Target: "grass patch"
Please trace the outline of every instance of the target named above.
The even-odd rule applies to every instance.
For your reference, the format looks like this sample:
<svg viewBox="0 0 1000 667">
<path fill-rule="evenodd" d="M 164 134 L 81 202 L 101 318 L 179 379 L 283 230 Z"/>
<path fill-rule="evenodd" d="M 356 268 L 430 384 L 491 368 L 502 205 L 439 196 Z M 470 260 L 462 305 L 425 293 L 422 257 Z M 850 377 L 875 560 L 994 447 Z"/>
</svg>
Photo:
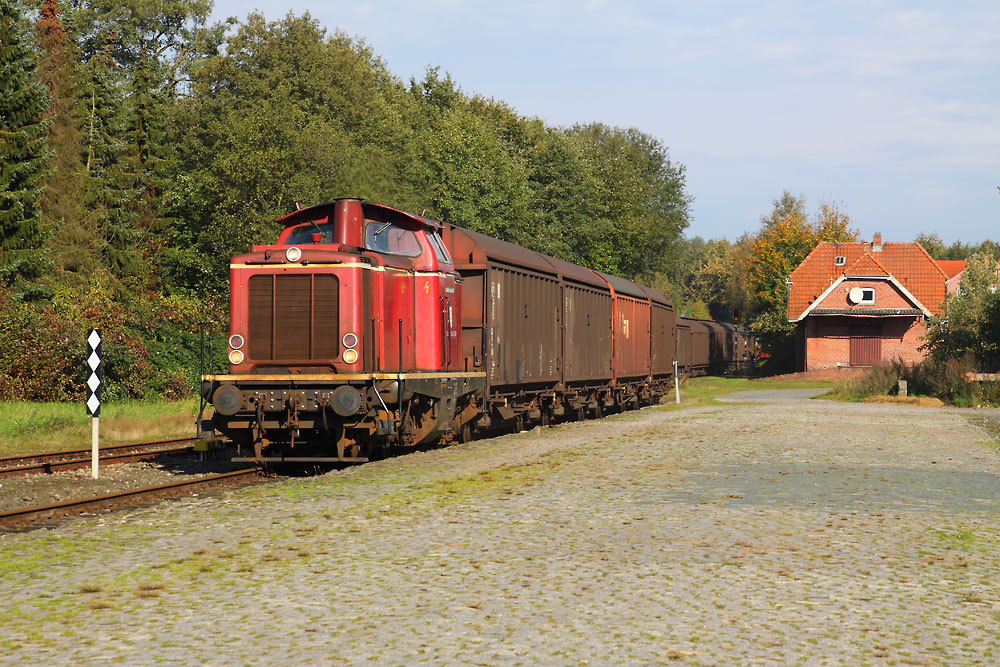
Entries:
<svg viewBox="0 0 1000 667">
<path fill-rule="evenodd" d="M 746 391 L 821 388 L 833 389 L 834 382 L 823 381 L 773 380 L 708 376 L 687 379 L 680 386 L 681 406 L 674 404 L 674 396 L 671 391 L 665 398 L 664 407 L 689 407 L 695 405 L 715 404 L 717 398 L 737 392 Z"/>
<path fill-rule="evenodd" d="M 536 462 L 503 466 L 468 474 L 462 474 L 442 479 L 414 483 L 398 491 L 379 498 L 379 506 L 369 511 L 372 517 L 387 514 L 395 514 L 404 508 L 426 503 L 432 506 L 442 506 L 467 501 L 472 498 L 492 493 L 509 494 L 516 493 L 524 485 L 537 481 L 554 469 L 551 461 Z"/>
<path fill-rule="evenodd" d="M 70 403 L 49 403 L 3 402 L 0 406 L 0 456 L 55 450 L 88 447 L 91 439 L 91 420 L 82 404 Z M 101 408 L 100 429 L 101 443 L 114 444 L 139 440 L 194 435 L 198 405 L 198 399 L 186 399 L 175 401 L 133 401 L 105 404 Z"/>
<path fill-rule="evenodd" d="M 939 545 L 947 549 L 955 549 L 965 551 L 969 551 L 976 540 L 976 536 L 971 530 L 955 527 L 950 527 L 941 529 L 935 529 L 934 532 L 937 536 L 939 541 Z"/>
<path fill-rule="evenodd" d="M 987 442 L 989 446 L 1000 447 L 1000 419 L 987 417 L 974 416 L 968 418 L 969 421 L 983 429 L 990 436 Z"/>
</svg>

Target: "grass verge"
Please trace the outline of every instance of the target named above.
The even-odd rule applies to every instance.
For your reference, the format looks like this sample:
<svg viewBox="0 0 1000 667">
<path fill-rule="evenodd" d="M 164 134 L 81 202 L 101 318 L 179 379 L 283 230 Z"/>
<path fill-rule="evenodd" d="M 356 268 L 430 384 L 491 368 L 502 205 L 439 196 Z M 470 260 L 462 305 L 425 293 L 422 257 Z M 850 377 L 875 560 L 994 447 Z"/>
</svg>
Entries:
<svg viewBox="0 0 1000 667">
<path fill-rule="evenodd" d="M 822 388 L 831 389 L 835 383 L 828 381 L 775 380 L 704 376 L 686 380 L 680 385 L 681 404 L 677 406 L 674 402 L 674 396 L 671 392 L 666 396 L 664 406 L 668 407 L 688 407 L 696 405 L 713 404 L 717 403 L 716 398 L 741 391 Z"/>
<path fill-rule="evenodd" d="M 3 402 L 0 406 L 0 456 L 5 456 L 54 450 L 82 448 L 89 446 L 91 438 L 91 420 L 82 404 L 70 403 L 49 403 Z M 193 398 L 174 401 L 140 401 L 104 404 L 101 409 L 100 436 L 101 444 L 114 444 L 132 441 L 194 435 L 199 400 Z"/>
</svg>

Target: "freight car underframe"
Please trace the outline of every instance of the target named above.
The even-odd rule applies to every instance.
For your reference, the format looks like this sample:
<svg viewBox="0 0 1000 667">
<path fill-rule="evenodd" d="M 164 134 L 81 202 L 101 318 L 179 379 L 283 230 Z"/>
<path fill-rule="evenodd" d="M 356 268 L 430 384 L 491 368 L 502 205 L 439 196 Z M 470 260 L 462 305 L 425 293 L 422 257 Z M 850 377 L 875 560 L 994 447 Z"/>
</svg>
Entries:
<svg viewBox="0 0 1000 667">
<path fill-rule="evenodd" d="M 491 388 L 489 396 L 485 402 L 486 412 L 475 426 L 485 429 L 511 426 L 516 433 L 531 425 L 547 426 L 552 422 L 564 420 L 582 420 L 590 417 L 599 418 L 608 413 L 631 410 L 656 403 L 671 387 L 672 380 L 671 376 L 664 376 L 633 378 L 612 385 L 605 382 L 579 382 L 568 385 L 558 384 L 509 385 Z"/>
<path fill-rule="evenodd" d="M 213 404 L 215 411 L 207 427 L 222 434 L 238 446 L 240 455 L 233 460 L 272 463 L 287 461 L 360 463 L 389 446 L 413 446 L 437 440 L 444 442 L 464 441 L 471 438 L 471 421 L 480 415 L 485 376 L 481 373 L 410 373 L 397 374 L 315 375 L 203 375 L 202 396 Z"/>
</svg>

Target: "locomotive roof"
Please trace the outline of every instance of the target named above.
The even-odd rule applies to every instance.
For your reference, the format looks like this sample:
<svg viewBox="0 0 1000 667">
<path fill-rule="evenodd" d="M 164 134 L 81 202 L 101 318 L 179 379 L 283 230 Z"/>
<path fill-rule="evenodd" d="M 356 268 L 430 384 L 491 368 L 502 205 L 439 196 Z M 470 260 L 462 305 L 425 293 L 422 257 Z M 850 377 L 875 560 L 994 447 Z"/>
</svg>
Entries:
<svg viewBox="0 0 1000 667">
<path fill-rule="evenodd" d="M 415 223 L 420 226 L 424 226 L 441 229 L 443 224 L 435 220 L 413 214 L 381 204 L 362 202 L 362 209 L 366 219 L 390 222 L 406 222 Z M 332 201 L 299 209 L 279 219 L 278 222 L 287 227 L 297 225 L 315 217 L 316 213 L 331 211 L 337 201 Z"/>
</svg>

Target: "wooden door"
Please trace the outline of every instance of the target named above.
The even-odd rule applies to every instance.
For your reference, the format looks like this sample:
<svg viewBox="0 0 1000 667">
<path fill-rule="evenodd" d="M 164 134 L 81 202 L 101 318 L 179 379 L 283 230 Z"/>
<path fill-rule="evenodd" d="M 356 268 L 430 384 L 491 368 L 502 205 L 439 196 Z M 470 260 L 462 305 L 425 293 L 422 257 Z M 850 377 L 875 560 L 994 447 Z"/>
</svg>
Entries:
<svg viewBox="0 0 1000 667">
<path fill-rule="evenodd" d="M 851 329 L 850 346 L 850 366 L 874 366 L 881 360 L 881 325 L 853 325 Z"/>
</svg>

